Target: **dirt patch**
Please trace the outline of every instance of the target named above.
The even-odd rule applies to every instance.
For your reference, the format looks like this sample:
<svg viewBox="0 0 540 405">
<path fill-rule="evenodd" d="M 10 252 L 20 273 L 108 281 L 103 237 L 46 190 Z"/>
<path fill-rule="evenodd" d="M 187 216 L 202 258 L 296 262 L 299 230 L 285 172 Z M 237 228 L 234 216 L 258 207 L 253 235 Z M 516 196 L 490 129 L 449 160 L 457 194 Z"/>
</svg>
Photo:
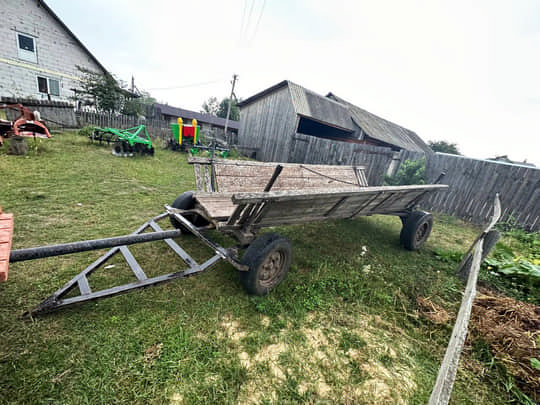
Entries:
<svg viewBox="0 0 540 405">
<path fill-rule="evenodd" d="M 473 338 L 482 340 L 489 345 L 493 356 L 502 362 L 511 373 L 516 377 L 517 383 L 521 390 L 532 398 L 536 402 L 540 401 L 540 371 L 532 366 L 531 359 L 540 359 L 540 307 L 518 301 L 508 297 L 497 294 L 484 288 L 480 288 L 473 307 L 471 317 L 470 333 Z"/>
<path fill-rule="evenodd" d="M 286 393 L 291 387 L 285 388 L 289 377 L 298 383 L 297 394 L 309 398 L 308 402 L 405 404 L 408 398 L 417 388 L 410 367 L 408 355 L 410 343 L 405 339 L 393 337 L 394 326 L 380 318 L 370 315 L 337 317 L 329 310 L 330 314 L 314 317 L 308 315 L 306 323 L 292 333 L 293 325 L 288 325 L 276 338 L 276 343 L 261 346 L 257 352 L 250 356 L 245 348 L 241 348 L 239 355 L 240 364 L 247 369 L 247 379 L 240 389 L 238 404 L 251 404 L 260 403 L 265 400 L 277 403 L 280 395 L 285 395 L 284 401 L 289 400 Z M 230 336 L 238 331 L 234 322 L 228 319 L 220 326 L 228 331 L 225 336 Z M 373 325 L 385 324 L 384 331 Z M 238 344 L 242 346 L 242 340 Z"/>
<path fill-rule="evenodd" d="M 145 356 L 144 354 L 145 361 L 150 362 L 154 360 L 155 359 L 160 357 L 162 351 L 163 345 L 162 343 L 158 343 L 160 344 L 156 344 L 145 350 Z"/>
<path fill-rule="evenodd" d="M 235 342 L 239 342 L 240 340 L 246 336 L 246 332 L 242 331 L 239 330 L 240 326 L 238 322 L 234 320 L 226 319 L 220 324 L 223 329 L 224 329 L 226 336 L 230 339 Z"/>
</svg>

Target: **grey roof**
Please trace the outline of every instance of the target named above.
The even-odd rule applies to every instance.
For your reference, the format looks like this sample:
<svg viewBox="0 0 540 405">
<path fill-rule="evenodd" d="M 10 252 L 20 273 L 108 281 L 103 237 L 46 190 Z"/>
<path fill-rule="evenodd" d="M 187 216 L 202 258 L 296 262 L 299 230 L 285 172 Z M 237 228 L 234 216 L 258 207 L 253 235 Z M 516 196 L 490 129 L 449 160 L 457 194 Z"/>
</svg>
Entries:
<svg viewBox="0 0 540 405">
<path fill-rule="evenodd" d="M 153 106 L 154 110 L 159 110 L 161 114 L 167 115 L 175 117 L 180 117 L 188 119 L 195 119 L 201 123 L 205 123 L 213 125 L 224 128 L 227 120 L 210 114 L 202 113 L 197 112 L 180 108 L 158 103 L 154 103 Z M 229 120 L 228 124 L 228 128 L 238 130 L 239 126 L 239 122 L 237 121 Z"/>
<path fill-rule="evenodd" d="M 354 122 L 370 137 L 391 145 L 394 145 L 410 151 L 427 152 L 432 152 L 428 145 L 414 132 L 398 125 L 358 107 L 342 99 L 331 93 L 325 97 L 331 98 L 347 106 Z"/>
<path fill-rule="evenodd" d="M 347 107 L 329 98 L 325 98 L 318 94 L 289 81 L 288 83 L 293 104 L 297 114 L 314 119 L 327 124 L 353 132 L 355 129 Z"/>
<path fill-rule="evenodd" d="M 53 17 L 76 42 L 90 57 L 103 71 L 104 73 L 109 72 L 99 61 L 88 49 L 63 22 L 46 3 L 42 0 L 37 0 L 38 6 L 42 7 Z"/>
<path fill-rule="evenodd" d="M 325 97 L 290 81 L 285 80 L 252 96 L 238 104 L 240 108 L 253 102 L 281 88 L 288 86 L 296 113 L 332 126 L 351 131 L 355 131 L 355 123 L 369 137 L 389 145 L 393 145 L 406 150 L 414 151 L 431 152 L 429 147 L 416 133 L 366 111 L 330 93 Z"/>
</svg>

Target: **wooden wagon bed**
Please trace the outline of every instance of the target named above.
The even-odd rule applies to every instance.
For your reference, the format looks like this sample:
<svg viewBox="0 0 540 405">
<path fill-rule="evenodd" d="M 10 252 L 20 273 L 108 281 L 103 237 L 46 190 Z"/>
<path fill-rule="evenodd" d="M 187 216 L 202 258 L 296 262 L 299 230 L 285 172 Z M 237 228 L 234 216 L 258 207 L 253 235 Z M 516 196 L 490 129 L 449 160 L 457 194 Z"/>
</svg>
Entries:
<svg viewBox="0 0 540 405">
<path fill-rule="evenodd" d="M 242 234 L 251 234 L 260 228 L 283 225 L 378 214 L 394 215 L 402 217 L 406 217 L 421 198 L 428 193 L 447 189 L 447 185 L 432 184 L 428 185 L 368 187 L 363 167 L 296 164 L 266 163 L 216 159 L 212 165 L 209 159 L 193 158 L 189 162 L 194 164 L 197 184 L 199 191 L 192 194 L 196 202 L 195 208 L 219 230 L 228 233 L 233 233 L 238 237 Z M 279 164 L 284 168 L 274 182 L 270 191 L 263 191 L 274 173 Z"/>
</svg>

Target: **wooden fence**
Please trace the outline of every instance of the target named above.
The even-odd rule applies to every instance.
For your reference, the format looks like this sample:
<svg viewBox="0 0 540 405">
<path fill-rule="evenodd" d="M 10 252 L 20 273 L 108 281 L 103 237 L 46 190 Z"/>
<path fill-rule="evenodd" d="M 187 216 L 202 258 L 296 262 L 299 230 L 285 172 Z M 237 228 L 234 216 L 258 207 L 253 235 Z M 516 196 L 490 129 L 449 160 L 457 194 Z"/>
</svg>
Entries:
<svg viewBox="0 0 540 405">
<path fill-rule="evenodd" d="M 535 231 L 540 229 L 540 169 L 534 167 L 468 158 L 461 156 L 438 153 L 427 158 L 427 177 L 431 182 L 442 172 L 447 173 L 442 183 L 450 185 L 450 190 L 446 193 L 441 193 L 429 197 L 424 201 L 424 205 L 431 210 L 444 212 L 450 215 L 479 224 L 487 222 L 491 214 L 491 203 L 498 192 L 503 210 L 501 221 L 511 223 L 529 230 Z"/>
<path fill-rule="evenodd" d="M 381 185 L 388 170 L 393 160 L 395 153 L 389 148 L 379 147 L 367 145 L 339 142 L 327 139 L 304 135 L 296 134 L 294 137 L 295 146 L 290 151 L 288 162 L 299 163 L 347 165 L 364 166 L 368 184 L 373 185 Z"/>
<path fill-rule="evenodd" d="M 394 175 L 405 160 L 426 159 L 426 172 L 429 183 L 435 181 L 442 172 L 447 173 L 441 183 L 450 185 L 450 190 L 445 193 L 435 193 L 421 203 L 427 209 L 448 214 L 478 224 L 486 223 L 490 217 L 490 209 L 494 196 L 499 192 L 503 209 L 501 220 L 530 231 L 540 230 L 540 169 L 534 167 L 468 158 L 461 156 L 439 153 L 428 154 L 408 151 L 394 152 L 388 148 L 339 142 L 300 134 L 295 134 L 292 148 L 282 161 L 301 163 L 351 165 L 365 166 L 369 185 L 381 185 L 386 174 Z"/>
<path fill-rule="evenodd" d="M 171 137 L 171 131 L 169 123 L 170 122 L 159 119 L 147 119 L 141 120 L 137 117 L 110 113 L 100 113 L 76 110 L 75 113 L 76 119 L 79 127 L 83 127 L 89 125 L 102 127 L 123 128 L 135 127 L 141 124 L 145 125 L 149 134 L 152 138 L 165 140 Z"/>
</svg>

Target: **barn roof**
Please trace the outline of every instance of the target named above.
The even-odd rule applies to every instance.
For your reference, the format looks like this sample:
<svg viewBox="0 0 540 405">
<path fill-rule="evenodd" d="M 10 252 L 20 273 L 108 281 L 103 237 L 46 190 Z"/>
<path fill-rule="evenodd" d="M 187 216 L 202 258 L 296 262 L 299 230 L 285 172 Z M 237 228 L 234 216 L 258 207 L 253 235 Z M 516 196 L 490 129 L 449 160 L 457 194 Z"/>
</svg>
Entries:
<svg viewBox="0 0 540 405">
<path fill-rule="evenodd" d="M 323 97 L 320 95 L 291 82 L 289 82 L 289 87 L 294 107 L 297 114 L 337 127 L 351 131 L 355 129 L 349 112 L 346 106 L 329 98 Z"/>
<path fill-rule="evenodd" d="M 220 127 L 225 127 L 226 119 L 214 116 L 210 114 L 202 113 L 197 112 L 180 108 L 158 103 L 154 103 L 153 106 L 155 110 L 160 110 L 161 114 L 167 115 L 175 117 L 180 117 L 188 119 L 195 119 L 199 122 L 214 125 Z M 229 119 L 228 124 L 228 128 L 238 130 L 239 126 L 239 121 L 234 121 Z"/>
<path fill-rule="evenodd" d="M 391 145 L 394 145 L 406 150 L 422 152 L 432 152 L 429 147 L 416 133 L 360 108 L 333 94 L 329 93 L 326 97 L 331 98 L 347 106 L 352 118 L 357 125 L 370 137 Z"/>
<path fill-rule="evenodd" d="M 307 89 L 288 80 L 285 80 L 256 94 L 239 103 L 239 107 L 243 107 L 256 101 L 282 88 L 288 86 L 296 114 L 336 127 L 353 132 L 356 124 L 367 136 L 387 144 L 411 151 L 430 151 L 430 149 L 416 133 L 366 111 L 329 92 L 326 97 Z"/>
</svg>

